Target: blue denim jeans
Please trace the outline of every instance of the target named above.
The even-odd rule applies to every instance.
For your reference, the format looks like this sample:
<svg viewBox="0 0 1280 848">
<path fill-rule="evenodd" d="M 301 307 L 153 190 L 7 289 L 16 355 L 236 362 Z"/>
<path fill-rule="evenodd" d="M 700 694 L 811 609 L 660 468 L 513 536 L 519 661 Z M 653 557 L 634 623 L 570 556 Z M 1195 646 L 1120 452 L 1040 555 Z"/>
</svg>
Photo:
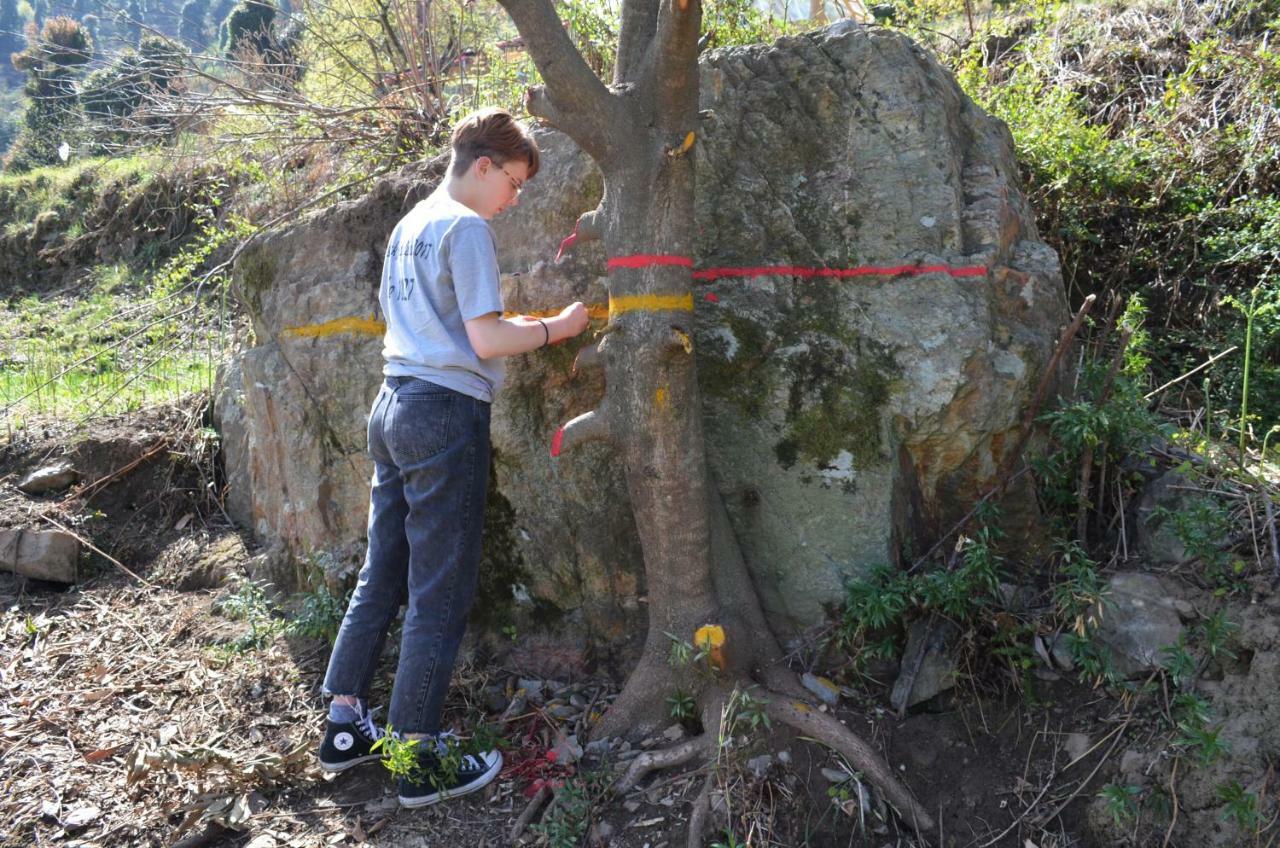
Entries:
<svg viewBox="0 0 1280 848">
<path fill-rule="evenodd" d="M 388 377 L 373 404 L 368 427 L 368 448 L 374 462 L 366 559 L 337 637 L 324 682 L 325 694 L 366 697 L 389 629 L 401 605 L 407 603 L 398 663 L 387 721 L 400 733 L 438 733 L 443 703 L 476 589 L 490 459 L 490 405 L 455 391 L 412 377 Z"/>
</svg>

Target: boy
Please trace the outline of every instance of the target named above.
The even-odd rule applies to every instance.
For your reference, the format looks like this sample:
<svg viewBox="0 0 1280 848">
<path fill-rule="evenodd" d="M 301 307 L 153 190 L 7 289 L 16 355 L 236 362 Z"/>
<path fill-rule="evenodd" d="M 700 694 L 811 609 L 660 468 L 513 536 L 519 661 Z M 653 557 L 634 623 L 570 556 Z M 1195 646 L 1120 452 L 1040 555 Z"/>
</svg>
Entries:
<svg viewBox="0 0 1280 848">
<path fill-rule="evenodd" d="M 397 224 L 386 248 L 379 300 L 386 321 L 384 383 L 371 409 L 367 442 L 374 462 L 366 560 L 334 646 L 323 688 L 332 699 L 320 760 L 322 768 L 335 772 L 379 757 L 369 749 L 386 731 L 376 725 L 364 703 L 386 634 L 402 602 L 407 604 L 388 720 L 393 731 L 418 741 L 419 778 L 399 780 L 399 801 L 413 808 L 480 789 L 495 778 L 503 763 L 497 750 L 465 756 L 455 776 L 440 768 L 442 706 L 476 586 L 489 467 L 489 405 L 504 376 L 501 357 L 526 352 L 582 333 L 589 321 L 584 305 L 577 301 L 549 319 L 504 318 L 494 238 L 487 221 L 516 204 L 523 186 L 539 169 L 539 150 L 527 133 L 505 110 L 486 109 L 461 120 L 452 135 L 452 159 L 445 181 Z"/>
</svg>

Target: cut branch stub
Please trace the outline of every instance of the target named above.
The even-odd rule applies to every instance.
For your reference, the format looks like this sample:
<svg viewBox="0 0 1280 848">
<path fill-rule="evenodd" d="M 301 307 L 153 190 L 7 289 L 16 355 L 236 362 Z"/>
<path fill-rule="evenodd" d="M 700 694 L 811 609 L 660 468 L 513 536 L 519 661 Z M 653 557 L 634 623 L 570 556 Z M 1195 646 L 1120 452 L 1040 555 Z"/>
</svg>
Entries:
<svg viewBox="0 0 1280 848">
<path fill-rule="evenodd" d="M 585 442 L 594 441 L 612 441 L 612 432 L 602 405 L 599 410 L 588 412 L 573 419 L 558 429 L 552 440 L 550 455 L 557 459 L 563 451 Z"/>
<path fill-rule="evenodd" d="M 602 343 L 593 341 L 579 350 L 575 358 L 572 368 L 572 372 L 575 376 L 581 373 L 601 369 L 604 364 L 604 356 L 600 348 Z"/>
</svg>

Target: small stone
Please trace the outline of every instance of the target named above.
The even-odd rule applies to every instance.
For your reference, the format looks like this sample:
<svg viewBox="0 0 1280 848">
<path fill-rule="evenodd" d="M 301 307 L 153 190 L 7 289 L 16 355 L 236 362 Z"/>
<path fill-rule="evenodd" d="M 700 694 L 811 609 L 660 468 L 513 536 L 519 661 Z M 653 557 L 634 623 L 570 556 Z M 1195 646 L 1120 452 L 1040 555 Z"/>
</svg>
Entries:
<svg viewBox="0 0 1280 848">
<path fill-rule="evenodd" d="M 1075 663 L 1068 645 L 1068 640 L 1066 634 L 1059 634 L 1053 641 L 1051 649 L 1051 655 L 1055 666 L 1062 670 L 1069 672 L 1075 670 Z"/>
<path fill-rule="evenodd" d="M 685 735 L 684 728 L 678 723 L 670 726 L 665 729 L 662 734 L 663 738 L 671 742 L 677 742 L 683 739 Z"/>
<path fill-rule="evenodd" d="M 806 672 L 802 677 L 802 683 L 805 688 L 816 696 L 825 704 L 832 706 L 837 705 L 840 697 L 840 687 L 826 678 Z"/>
<path fill-rule="evenodd" d="M 548 707 L 548 712 L 552 717 L 563 720 L 571 718 L 577 715 L 579 711 L 570 705 L 566 704 L 560 704 Z"/>
<path fill-rule="evenodd" d="M 612 836 L 614 832 L 613 826 L 604 821 L 597 821 L 594 826 L 594 833 L 595 841 L 602 843 L 607 842 Z"/>
<path fill-rule="evenodd" d="M 1090 738 L 1087 734 L 1081 733 L 1069 733 L 1062 744 L 1071 761 L 1075 761 L 1084 756 L 1089 749 L 1090 745 Z"/>
<path fill-rule="evenodd" d="M 90 805 L 85 805 L 70 810 L 61 819 L 62 826 L 69 830 L 84 828 L 99 818 L 101 814 L 100 808 Z"/>
<path fill-rule="evenodd" d="M 25 493 L 36 495 L 62 490 L 76 481 L 79 475 L 69 462 L 61 462 L 34 471 L 18 483 L 18 488 Z"/>
<path fill-rule="evenodd" d="M 832 783 L 842 783 L 849 779 L 850 775 L 843 771 L 827 767 L 823 767 L 820 771 L 823 777 Z"/>
<path fill-rule="evenodd" d="M 600 756 L 609 752 L 612 748 L 612 744 L 611 740 L 605 739 L 598 739 L 588 742 L 584 749 L 586 754 L 592 756 Z"/>
<path fill-rule="evenodd" d="M 0 530 L 0 568 L 37 579 L 68 583 L 76 582 L 76 566 L 80 551 L 80 542 L 76 537 L 64 532 L 16 528 Z"/>
<path fill-rule="evenodd" d="M 545 698 L 544 691 L 544 685 L 542 681 L 535 679 L 519 679 L 517 685 L 519 689 L 523 689 L 529 701 L 535 704 L 542 704 Z"/>
<path fill-rule="evenodd" d="M 482 696 L 484 700 L 487 711 L 491 713 L 499 713 L 503 711 L 510 702 L 510 700 L 507 696 L 504 687 L 499 684 L 492 684 L 482 689 Z"/>
<path fill-rule="evenodd" d="M 570 734 L 559 738 L 553 750 L 556 756 L 556 763 L 564 765 L 575 762 L 581 758 L 584 752 L 582 746 L 578 743 L 576 735 Z"/>
<path fill-rule="evenodd" d="M 623 805 L 627 812 L 633 814 L 637 812 L 641 806 L 641 802 L 634 800 L 625 800 Z"/>
<path fill-rule="evenodd" d="M 747 767 L 757 779 L 763 778 L 773 764 L 773 757 L 769 754 L 764 754 L 759 756 L 752 758 L 747 761 Z"/>
<path fill-rule="evenodd" d="M 588 702 L 586 698 L 579 694 L 572 694 L 569 700 L 570 704 L 577 709 L 582 710 L 586 708 L 588 704 Z"/>
<path fill-rule="evenodd" d="M 790 765 L 792 758 L 791 752 L 787 749 L 783 749 L 777 753 L 777 757 L 780 763 L 784 765 Z"/>
</svg>

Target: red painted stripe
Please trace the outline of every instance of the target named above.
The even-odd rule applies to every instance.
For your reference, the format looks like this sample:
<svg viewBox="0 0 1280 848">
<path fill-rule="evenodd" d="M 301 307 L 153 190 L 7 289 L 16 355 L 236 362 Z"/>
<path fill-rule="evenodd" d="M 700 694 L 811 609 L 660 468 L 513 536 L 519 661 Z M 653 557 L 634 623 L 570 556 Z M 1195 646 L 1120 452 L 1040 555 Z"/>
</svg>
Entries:
<svg viewBox="0 0 1280 848">
<path fill-rule="evenodd" d="M 708 281 L 725 278 L 752 278 L 766 276 L 786 276 L 802 278 L 833 278 L 840 279 L 873 276 L 894 277 L 941 273 L 957 278 L 986 276 L 988 269 L 983 266 L 954 267 L 942 264 L 928 265 L 913 264 L 890 266 L 862 266 L 847 268 L 813 267 L 785 265 L 734 267 L 728 266 L 695 270 L 692 275 L 695 280 Z M 693 259 L 683 256 L 659 254 L 635 254 L 608 259 L 608 269 L 634 269 L 659 266 L 693 267 Z"/>
<path fill-rule="evenodd" d="M 563 437 L 564 428 L 562 425 L 556 432 L 553 438 L 550 451 L 551 457 L 555 458 L 560 455 Z"/>
<path fill-rule="evenodd" d="M 777 265 L 749 267 L 718 267 L 696 270 L 692 275 L 695 280 L 708 281 L 729 277 L 748 278 L 767 276 L 789 276 L 803 278 L 852 278 L 870 276 L 911 276 L 934 273 L 944 273 L 954 277 L 966 277 L 985 276 L 988 270 L 982 266 L 956 267 L 940 265 L 861 266 L 850 268 L 837 268 Z"/>
<path fill-rule="evenodd" d="M 609 258 L 607 265 L 608 269 L 623 268 L 631 269 L 658 266 L 675 266 L 692 268 L 693 262 L 691 258 L 682 256 L 670 255 L 661 255 L 635 254 L 637 255 L 620 256 Z"/>
</svg>

